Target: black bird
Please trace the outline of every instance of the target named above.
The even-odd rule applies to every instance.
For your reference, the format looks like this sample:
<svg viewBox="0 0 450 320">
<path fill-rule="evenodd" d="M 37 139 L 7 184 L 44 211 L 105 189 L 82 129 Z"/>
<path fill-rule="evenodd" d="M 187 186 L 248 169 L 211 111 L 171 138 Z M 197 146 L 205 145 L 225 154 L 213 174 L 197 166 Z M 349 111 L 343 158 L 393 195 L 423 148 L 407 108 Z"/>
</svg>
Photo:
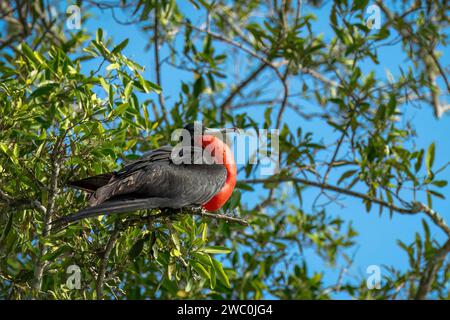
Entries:
<svg viewBox="0 0 450 320">
<path fill-rule="evenodd" d="M 236 132 L 236 129 L 215 129 L 204 128 L 200 123 L 196 122 L 185 126 L 183 136 L 183 147 L 177 147 L 165 146 L 147 153 L 141 158 L 126 164 L 120 171 L 107 173 L 68 183 L 73 187 L 90 193 L 89 206 L 77 212 L 54 221 L 54 226 L 59 226 L 86 218 L 107 214 L 115 214 L 143 209 L 164 208 L 202 207 L 209 211 L 216 211 L 224 205 L 231 195 L 236 183 L 236 166 L 233 155 L 227 144 L 214 135 L 218 133 Z"/>
</svg>

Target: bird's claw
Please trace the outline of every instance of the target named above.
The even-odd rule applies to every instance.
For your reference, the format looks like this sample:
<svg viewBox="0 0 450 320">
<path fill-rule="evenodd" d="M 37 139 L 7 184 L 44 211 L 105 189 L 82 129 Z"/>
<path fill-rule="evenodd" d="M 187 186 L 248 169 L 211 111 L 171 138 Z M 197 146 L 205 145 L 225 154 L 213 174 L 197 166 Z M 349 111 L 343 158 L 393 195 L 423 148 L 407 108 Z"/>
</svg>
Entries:
<svg viewBox="0 0 450 320">
<path fill-rule="evenodd" d="M 199 206 L 188 206 L 184 208 L 191 212 L 200 213 L 202 214 L 206 212 L 206 211 L 203 207 Z"/>
</svg>

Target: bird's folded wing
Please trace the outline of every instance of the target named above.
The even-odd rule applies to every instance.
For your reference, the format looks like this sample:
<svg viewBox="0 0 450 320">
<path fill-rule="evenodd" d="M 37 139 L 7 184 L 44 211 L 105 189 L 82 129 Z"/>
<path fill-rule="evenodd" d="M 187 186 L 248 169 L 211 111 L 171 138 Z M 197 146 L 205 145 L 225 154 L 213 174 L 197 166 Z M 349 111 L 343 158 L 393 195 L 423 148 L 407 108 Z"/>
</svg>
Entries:
<svg viewBox="0 0 450 320">
<path fill-rule="evenodd" d="M 117 178 L 122 178 L 132 174 L 137 171 L 147 166 L 151 163 L 158 162 L 170 162 L 171 157 L 171 153 L 173 149 L 171 146 L 166 146 L 147 152 L 144 156 L 138 159 L 131 162 L 126 163 L 124 167 L 116 173 Z"/>
<path fill-rule="evenodd" d="M 111 178 L 116 174 L 112 173 L 107 173 L 99 175 L 98 175 L 80 180 L 76 181 L 71 181 L 67 184 L 74 188 L 82 190 L 88 192 L 94 192 L 99 188 L 107 184 L 111 181 Z"/>
<path fill-rule="evenodd" d="M 146 167 L 152 163 L 167 163 L 180 164 L 203 163 L 202 161 L 204 157 L 204 152 L 202 148 L 197 146 L 189 146 L 172 148 L 172 146 L 164 146 L 146 153 L 145 153 L 143 157 L 128 163 L 119 171 L 116 174 L 116 178 L 120 179 L 132 174 Z"/>
<path fill-rule="evenodd" d="M 172 146 L 163 146 L 163 147 L 147 152 L 144 156 L 136 160 L 126 163 L 124 167 L 120 171 L 116 172 L 111 172 L 94 176 L 79 180 L 75 181 L 71 181 L 67 184 L 74 188 L 88 192 L 92 193 L 111 182 L 112 178 L 119 177 L 125 177 L 132 174 L 137 171 L 145 167 L 150 163 L 159 161 L 166 162 L 170 161 L 170 157 L 172 149 Z"/>
<path fill-rule="evenodd" d="M 164 170 L 146 170 L 146 168 L 152 164 L 147 164 L 147 166 L 143 166 L 140 170 L 133 171 L 133 172 L 127 175 L 117 176 L 111 181 L 107 184 L 96 190 L 92 195 L 89 200 L 89 204 L 92 206 L 98 205 L 113 197 L 122 196 L 134 193 L 140 189 L 144 185 L 148 183 L 156 180 L 163 179 L 164 174 Z"/>
</svg>

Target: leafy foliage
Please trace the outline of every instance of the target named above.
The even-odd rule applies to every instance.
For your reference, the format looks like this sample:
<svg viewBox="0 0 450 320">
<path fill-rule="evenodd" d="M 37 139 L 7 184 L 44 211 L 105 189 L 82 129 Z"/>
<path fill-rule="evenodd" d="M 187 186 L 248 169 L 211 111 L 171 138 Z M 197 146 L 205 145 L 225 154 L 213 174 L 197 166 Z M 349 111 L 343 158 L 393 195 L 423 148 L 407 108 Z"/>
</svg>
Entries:
<svg viewBox="0 0 450 320">
<path fill-rule="evenodd" d="M 440 244 L 430 231 L 429 221 L 450 236 L 449 229 L 432 204 L 444 196 L 440 189 L 448 185 L 443 173 L 447 167 L 435 167 L 438 145 L 432 144 L 426 149 L 417 149 L 413 141 L 415 131 L 404 115 L 404 106 L 420 102 L 432 106 L 436 117 L 445 112 L 438 99 L 448 84 L 438 49 L 446 47 L 447 35 L 442 28 L 448 23 L 445 1 L 417 1 L 409 7 L 405 1 L 395 9 L 376 1 L 385 18 L 380 30 L 369 29 L 364 13 L 369 1 L 333 1 L 328 18 L 331 36 L 317 34 L 315 8 L 322 6 L 321 1 L 165 1 L 141 0 L 136 3 L 124 0 L 116 5 L 91 0 L 100 7 L 119 11 L 147 34 L 153 51 L 154 82 L 145 78 L 145 69 L 124 54 L 135 39 L 131 37 L 117 44 L 99 28 L 94 35 L 85 30 L 67 30 L 63 15 L 52 16 L 44 1 L 2 1 L 0 12 L 4 19 L 0 49 L 0 298 L 85 299 L 209 298 L 226 299 L 329 299 L 339 292 L 355 298 L 448 298 L 449 265 L 446 261 L 450 241 Z M 86 195 L 66 187 L 68 181 L 114 170 L 149 150 L 170 143 L 170 133 L 184 123 L 200 119 L 211 128 L 229 123 L 244 129 L 280 128 L 280 172 L 264 179 L 257 175 L 262 163 L 248 164 L 240 169 L 240 182 L 223 211 L 249 220 L 249 227 L 210 217 L 192 215 L 189 210 L 167 216 L 159 210 L 88 219 L 55 233 L 51 229 L 52 220 L 86 206 Z M 386 265 L 389 275 L 380 291 L 368 290 L 364 279 L 333 284 L 325 281 L 326 270 L 312 270 L 304 251 L 311 251 L 328 266 L 347 268 L 351 263 L 357 232 L 350 224 L 329 211 L 337 193 L 362 200 L 370 213 L 379 205 L 380 213 L 428 216 L 412 244 L 398 243 L 409 259 L 409 269 L 403 272 Z M 379 49 L 401 44 L 409 63 L 399 67 L 399 77 L 385 81 L 373 69 L 380 62 Z M 328 126 L 336 134 L 327 141 L 282 119 L 286 112 Z M 166 96 L 162 79 L 170 69 L 187 74 L 189 80 L 180 81 L 177 97 Z M 67 286 L 68 266 L 76 264 L 81 270 L 81 289 L 73 290 Z M 82 2 L 83 26 L 94 8 Z M 239 66 L 239 77 L 231 77 L 230 66 Z M 54 9 L 62 14 L 67 10 L 55 1 Z M 326 197 L 327 204 L 321 206 L 318 200 Z M 310 188 L 317 190 L 314 202 Z M 163 49 L 170 57 L 161 59 Z M 250 110 L 260 108 L 256 116 Z"/>
</svg>

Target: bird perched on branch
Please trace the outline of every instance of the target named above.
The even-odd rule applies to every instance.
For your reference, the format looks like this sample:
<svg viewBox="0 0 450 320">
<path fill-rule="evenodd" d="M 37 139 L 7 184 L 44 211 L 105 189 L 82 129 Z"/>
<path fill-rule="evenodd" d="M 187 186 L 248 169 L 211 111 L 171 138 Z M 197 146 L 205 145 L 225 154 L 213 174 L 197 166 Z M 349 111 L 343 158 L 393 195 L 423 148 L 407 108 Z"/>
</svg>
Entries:
<svg viewBox="0 0 450 320">
<path fill-rule="evenodd" d="M 120 171 L 103 174 L 68 183 L 73 187 L 90 193 L 89 206 L 77 212 L 54 221 L 53 225 L 62 225 L 90 217 L 134 211 L 144 209 L 165 208 L 180 209 L 186 207 L 202 207 L 208 211 L 215 211 L 221 208 L 231 196 L 236 183 L 236 166 L 233 155 L 228 145 L 216 135 L 231 132 L 237 132 L 236 128 L 226 129 L 210 129 L 202 126 L 198 121 L 185 126 L 181 133 L 179 145 L 174 147 L 166 146 L 152 151 L 146 154 L 141 158 L 126 164 Z"/>
</svg>

